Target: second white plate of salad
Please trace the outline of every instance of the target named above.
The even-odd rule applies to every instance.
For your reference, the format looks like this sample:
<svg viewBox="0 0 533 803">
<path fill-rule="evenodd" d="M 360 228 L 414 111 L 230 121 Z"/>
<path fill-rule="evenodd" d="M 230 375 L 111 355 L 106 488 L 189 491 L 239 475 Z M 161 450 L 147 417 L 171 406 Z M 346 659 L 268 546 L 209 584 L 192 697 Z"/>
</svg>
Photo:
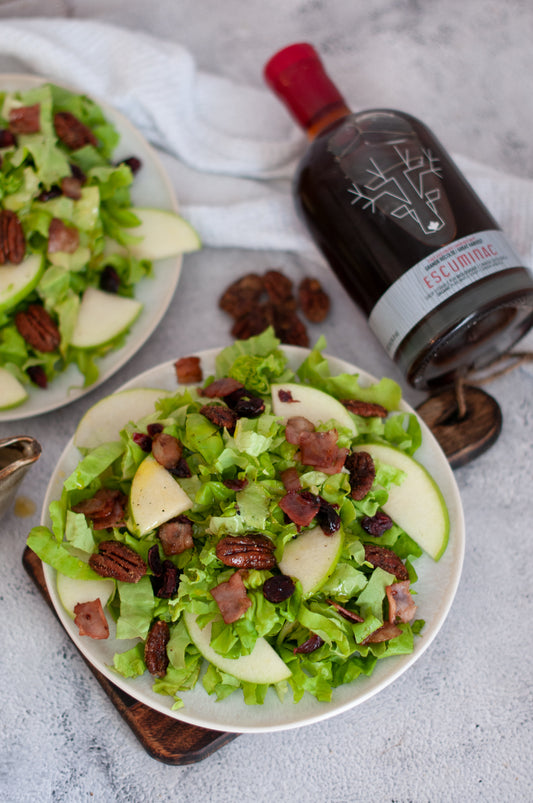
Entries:
<svg viewBox="0 0 533 803">
<path fill-rule="evenodd" d="M 137 700 L 175 719 L 216 730 L 242 732 L 283 730 L 316 722 L 357 706 L 389 685 L 423 655 L 446 619 L 459 583 L 464 551 L 464 522 L 460 497 L 451 468 L 431 432 L 402 399 L 395 383 L 378 380 L 345 361 L 324 355 L 318 345 L 311 351 L 295 347 L 273 348 L 269 333 L 224 349 L 199 353 L 203 381 L 177 386 L 175 363 L 161 364 L 123 386 L 141 421 L 127 426 L 120 444 L 115 441 L 124 416 L 124 398 L 115 394 L 88 411 L 55 468 L 44 502 L 41 526 L 31 531 L 29 544 L 45 562 L 45 580 L 59 619 L 78 649 L 106 677 Z M 115 596 L 108 603 L 104 634 L 94 622 L 92 607 L 72 613 L 92 553 L 103 553 L 113 543 L 102 563 L 115 565 L 124 549 L 134 549 L 134 576 L 128 580 L 106 580 Z M 214 375 L 235 377 L 255 387 L 247 395 L 223 385 L 214 396 L 195 391 Z M 187 542 L 167 551 L 165 522 L 171 515 Z M 376 475 L 361 492 L 369 467 L 352 456 L 361 450 L 372 455 Z M 168 444 L 182 443 L 178 456 L 160 455 L 162 429 Z M 224 421 L 205 406 L 238 411 Z M 266 409 L 258 415 L 254 399 L 261 397 Z M 362 407 L 346 405 L 348 397 L 365 402 Z M 97 637 L 80 635 L 95 624 Z M 164 399 L 156 412 L 152 412 L 155 397 Z M 415 535 L 428 551 L 424 551 L 410 538 Z M 118 498 L 120 513 L 110 512 Z M 103 574 L 91 575 L 100 586 Z M 259 562 L 244 555 L 251 550 Z"/>
</svg>

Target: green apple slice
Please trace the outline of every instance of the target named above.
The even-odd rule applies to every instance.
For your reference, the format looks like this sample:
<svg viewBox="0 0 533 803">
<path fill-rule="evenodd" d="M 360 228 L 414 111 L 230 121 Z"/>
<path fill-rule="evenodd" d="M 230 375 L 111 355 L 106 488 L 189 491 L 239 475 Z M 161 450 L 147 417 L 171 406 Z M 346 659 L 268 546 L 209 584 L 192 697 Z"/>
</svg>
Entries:
<svg viewBox="0 0 533 803">
<path fill-rule="evenodd" d="M 154 412 L 156 400 L 170 394 L 167 390 L 153 388 L 136 388 L 117 392 L 100 400 L 87 411 L 80 421 L 74 435 L 74 443 L 77 447 L 91 449 L 110 441 L 118 440 L 120 431 L 130 421 L 135 422 Z"/>
<path fill-rule="evenodd" d="M 113 579 L 105 578 L 101 580 L 84 580 L 72 578 L 58 572 L 57 574 L 56 585 L 58 595 L 63 606 L 71 618 L 75 619 L 74 609 L 77 604 L 100 599 L 103 609 L 105 607 L 115 590 L 115 583 Z"/>
<path fill-rule="evenodd" d="M 342 403 L 327 393 L 307 385 L 296 383 L 287 383 L 283 384 L 273 384 L 271 388 L 273 413 L 285 421 L 294 416 L 300 416 L 305 418 L 315 425 L 334 419 L 343 427 L 347 428 L 353 435 L 357 434 L 355 423 L 347 410 Z M 283 401 L 284 392 L 290 395 L 290 401 Z"/>
<path fill-rule="evenodd" d="M 258 638 L 252 651 L 249 655 L 233 659 L 226 658 L 218 653 L 210 646 L 211 630 L 211 623 L 202 629 L 198 625 L 196 621 L 196 615 L 189 612 L 184 612 L 184 620 L 191 639 L 202 655 L 216 667 L 238 679 L 246 682 L 264 684 L 271 684 L 281 682 L 291 676 L 291 671 L 277 653 L 263 637 Z"/>
<path fill-rule="evenodd" d="M 105 253 L 124 253 L 125 250 L 137 259 L 143 259 L 156 260 L 196 251 L 201 248 L 201 241 L 199 235 L 187 221 L 175 212 L 151 208 L 139 207 L 134 207 L 131 211 L 140 219 L 140 225 L 127 229 L 128 233 L 136 237 L 142 237 L 142 241 L 129 245 L 126 249 L 115 241 L 108 239 L 105 244 Z"/>
<path fill-rule="evenodd" d="M 183 513 L 194 504 L 169 471 L 149 455 L 140 464 L 133 478 L 130 493 L 130 506 L 133 519 L 140 536 L 144 535 L 169 520 Z"/>
<path fill-rule="evenodd" d="M 26 390 L 19 380 L 15 378 L 12 374 L 5 369 L 0 367 L 0 410 L 10 409 L 23 403 L 28 399 L 28 394 Z"/>
<path fill-rule="evenodd" d="M 381 507 L 416 543 L 436 561 L 443 555 L 448 542 L 450 525 L 448 512 L 444 498 L 438 486 L 427 470 L 418 461 L 396 448 L 384 444 L 368 443 L 354 448 L 359 451 L 367 451 L 373 459 L 403 471 L 406 475 L 401 485 L 391 487 L 387 502 Z"/>
<path fill-rule="evenodd" d="M 29 294 L 37 285 L 43 272 L 44 266 L 44 261 L 41 255 L 35 254 L 29 254 L 20 264 L 16 265 L 9 263 L 1 266 L 0 271 L 0 311 L 11 308 Z"/>
<path fill-rule="evenodd" d="M 341 528 L 335 533 L 329 536 L 325 535 L 321 527 L 317 526 L 298 536 L 286 544 L 282 558 L 278 564 L 282 573 L 300 581 L 303 593 L 306 597 L 317 591 L 324 584 L 334 571 L 340 557 L 343 545 L 343 533 Z"/>
<path fill-rule="evenodd" d="M 119 335 L 128 330 L 138 316 L 142 308 L 142 304 L 137 300 L 102 291 L 93 287 L 88 287 L 84 292 L 78 313 L 77 319 L 71 341 L 72 346 L 82 349 L 88 349 L 103 345 L 111 341 Z"/>
</svg>

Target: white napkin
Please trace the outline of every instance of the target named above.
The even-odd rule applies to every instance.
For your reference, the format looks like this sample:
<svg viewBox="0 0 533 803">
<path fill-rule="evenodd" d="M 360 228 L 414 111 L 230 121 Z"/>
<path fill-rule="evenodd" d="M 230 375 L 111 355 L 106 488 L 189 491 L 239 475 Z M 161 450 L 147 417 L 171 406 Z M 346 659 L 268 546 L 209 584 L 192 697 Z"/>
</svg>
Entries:
<svg viewBox="0 0 533 803">
<path fill-rule="evenodd" d="M 198 230 L 206 246 L 295 251 L 320 260 L 309 236 L 295 214 L 288 181 L 305 146 L 305 138 L 270 91 L 242 85 L 198 70 L 191 54 L 184 47 L 144 33 L 134 32 L 99 22 L 74 19 L 25 18 L 0 21 L 0 71 L 36 73 L 88 93 L 118 107 L 159 151 L 174 184 L 183 212 Z M 455 158 L 528 265 L 533 262 L 533 182 L 501 173 L 460 157 Z"/>
</svg>

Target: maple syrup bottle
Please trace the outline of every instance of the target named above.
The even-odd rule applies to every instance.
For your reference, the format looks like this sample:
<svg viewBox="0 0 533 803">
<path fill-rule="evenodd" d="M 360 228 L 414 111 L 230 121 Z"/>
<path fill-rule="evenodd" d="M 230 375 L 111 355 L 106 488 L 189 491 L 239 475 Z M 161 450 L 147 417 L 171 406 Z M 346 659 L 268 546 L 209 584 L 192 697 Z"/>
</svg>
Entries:
<svg viewBox="0 0 533 803">
<path fill-rule="evenodd" d="M 290 45 L 273 56 L 265 67 L 265 80 L 287 107 L 294 118 L 306 131 L 311 142 L 297 169 L 294 182 L 296 204 L 314 239 L 351 297 L 367 313 L 370 327 L 414 388 L 426 389 L 451 384 L 457 376 L 483 367 L 510 349 L 533 325 L 533 275 L 525 268 L 497 224 L 431 131 L 415 117 L 385 108 L 353 114 L 328 76 L 314 48 L 307 43 Z"/>
</svg>

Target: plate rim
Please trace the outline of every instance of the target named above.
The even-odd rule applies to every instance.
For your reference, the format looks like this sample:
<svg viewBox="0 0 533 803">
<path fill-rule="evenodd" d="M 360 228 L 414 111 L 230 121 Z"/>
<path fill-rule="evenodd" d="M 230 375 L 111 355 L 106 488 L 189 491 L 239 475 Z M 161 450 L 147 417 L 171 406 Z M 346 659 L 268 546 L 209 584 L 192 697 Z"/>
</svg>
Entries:
<svg viewBox="0 0 533 803">
<path fill-rule="evenodd" d="M 156 695 L 154 701 L 132 686 L 132 681 L 124 678 L 105 665 L 96 662 L 85 645 L 90 646 L 73 629 L 73 623 L 64 610 L 55 590 L 55 570 L 43 563 L 45 582 L 55 610 L 67 634 L 87 661 L 115 685 L 148 707 L 179 721 L 212 730 L 236 733 L 263 733 L 290 730 L 324 721 L 354 708 L 376 695 L 390 685 L 413 665 L 425 652 L 433 642 L 444 624 L 452 605 L 460 582 L 465 552 L 465 519 L 459 490 L 454 474 L 436 438 L 411 405 L 402 398 L 399 410 L 416 413 L 422 429 L 424 443 L 420 448 L 428 451 L 431 458 L 436 461 L 446 478 L 446 494 L 442 488 L 448 505 L 452 526 L 447 551 L 455 551 L 455 561 L 450 564 L 451 576 L 442 602 L 429 625 L 429 634 L 424 630 L 415 643 L 415 649 L 410 654 L 391 657 L 378 666 L 381 673 L 386 672 L 386 676 L 374 684 L 375 673 L 367 680 L 371 682 L 370 688 L 340 704 L 312 702 L 313 708 L 318 708 L 317 712 L 295 720 L 257 725 L 236 721 L 214 722 L 188 712 L 185 707 L 175 711 L 171 711 L 173 697 Z M 54 486 L 58 483 L 62 463 L 74 449 L 81 456 L 74 443 L 75 431 L 66 445 L 50 478 L 42 506 L 40 524 L 49 526 L 48 506 L 53 497 Z M 129 379 L 109 396 L 137 387 L 145 387 L 145 377 L 165 371 L 171 372 L 175 362 L 174 358 L 154 366 Z M 335 372 L 348 369 L 353 373 L 357 373 L 365 383 L 378 382 L 377 378 L 358 366 L 324 351 L 323 355 L 334 368 Z M 303 359 L 312 349 L 282 345 L 290 360 Z M 202 362 L 212 360 L 223 349 L 213 348 L 195 352 Z M 361 677 L 338 688 L 345 689 L 361 683 Z M 264 710 L 263 706 L 248 706 L 240 699 L 240 708 Z M 426 559 L 427 564 L 437 567 L 441 564 L 424 555 L 420 560 Z M 295 706 L 289 694 L 283 704 L 286 707 Z M 198 683 L 202 693 L 207 696 L 207 691 Z M 210 696 L 213 706 L 221 706 Z M 237 698 L 238 692 L 227 699 Z M 144 674 L 141 678 L 151 682 Z M 450 492 L 453 498 L 446 498 Z M 63 471 L 61 485 L 65 476 Z"/>
</svg>

